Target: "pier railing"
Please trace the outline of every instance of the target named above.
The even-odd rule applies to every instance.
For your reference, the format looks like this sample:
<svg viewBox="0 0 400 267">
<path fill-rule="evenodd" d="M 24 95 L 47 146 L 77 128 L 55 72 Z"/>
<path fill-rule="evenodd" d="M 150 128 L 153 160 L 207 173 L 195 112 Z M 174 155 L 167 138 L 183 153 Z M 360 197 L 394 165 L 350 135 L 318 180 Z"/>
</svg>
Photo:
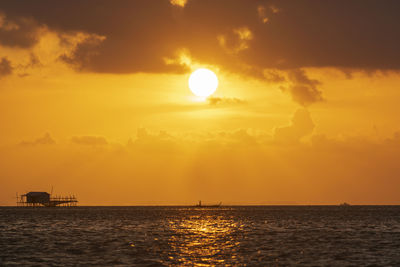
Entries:
<svg viewBox="0 0 400 267">
<path fill-rule="evenodd" d="M 17 206 L 24 207 L 67 207 L 76 206 L 78 202 L 77 198 L 74 196 L 54 196 L 56 197 L 51 196 L 51 197 L 45 200 L 33 201 L 28 201 L 26 195 L 21 195 L 17 201 Z"/>
</svg>

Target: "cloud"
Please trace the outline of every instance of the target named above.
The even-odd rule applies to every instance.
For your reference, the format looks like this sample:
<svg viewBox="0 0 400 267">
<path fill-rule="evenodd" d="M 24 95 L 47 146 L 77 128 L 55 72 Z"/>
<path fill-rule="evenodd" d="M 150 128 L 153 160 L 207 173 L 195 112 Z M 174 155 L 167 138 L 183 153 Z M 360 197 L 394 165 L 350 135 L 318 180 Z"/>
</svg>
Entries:
<svg viewBox="0 0 400 267">
<path fill-rule="evenodd" d="M 12 74 L 13 70 L 13 68 L 10 61 L 5 57 L 3 57 L 0 62 L 0 77 L 6 76 Z"/>
<path fill-rule="evenodd" d="M 400 69 L 400 37 L 397 33 L 400 22 L 397 11 L 400 7 L 400 2 L 396 0 L 381 1 L 373 0 L 367 2 L 356 0 L 348 0 L 345 4 L 332 0 L 322 2 L 303 0 L 296 1 L 284 0 L 278 2 L 237 0 L 201 1 L 158 0 L 148 1 L 99 0 L 71 1 L 21 0 L 17 1 L 0 1 L 0 8 L 3 13 L 0 29 L 0 44 L 12 47 L 32 47 L 38 40 L 38 36 L 44 28 L 61 33 L 81 32 L 107 38 L 99 43 L 95 39 L 82 43 L 73 54 L 63 57 L 66 61 L 85 71 L 115 73 L 156 72 L 169 73 L 181 73 L 188 70 L 180 66 L 166 63 L 164 59 L 173 57 L 176 51 L 184 48 L 191 52 L 194 61 L 221 66 L 228 71 L 241 72 L 244 65 L 261 73 L 265 69 L 279 69 L 284 70 L 311 67 L 332 67 L 350 69 Z M 185 6 L 176 13 L 176 5 Z M 303 87 L 294 90 L 303 91 L 308 89 Z"/>
<path fill-rule="evenodd" d="M 236 54 L 240 52 L 249 48 L 249 44 L 250 42 L 253 38 L 253 34 L 249 28 L 244 26 L 242 27 L 236 28 L 234 29 L 228 34 L 219 35 L 217 38 L 220 46 L 228 53 Z"/>
<path fill-rule="evenodd" d="M 296 144 L 300 142 L 302 138 L 308 136 L 313 132 L 315 125 L 312 120 L 310 114 L 307 109 L 301 108 L 294 113 L 293 117 L 289 126 L 276 128 L 274 138 L 277 143 L 282 144 Z"/>
<path fill-rule="evenodd" d="M 251 132 L 250 130 L 241 128 L 243 129 L 239 129 L 231 131 L 224 131 L 214 134 L 214 136 L 216 143 L 232 145 L 233 144 L 238 145 L 236 144 L 251 145 L 258 145 L 263 136 L 264 135 L 258 135 Z"/>
<path fill-rule="evenodd" d="M 266 14 L 266 8 L 263 6 L 261 5 L 257 7 L 257 9 L 258 15 L 260 19 L 262 22 L 263 23 L 267 23 L 269 20 Z"/>
<path fill-rule="evenodd" d="M 32 19 L 25 17 L 19 17 L 21 16 L 14 17 L 11 21 L 3 12 L 2 14 L 0 8 L 0 44 L 4 46 L 11 47 L 25 48 L 32 47 L 38 40 L 40 32 L 40 28 L 38 24 Z"/>
<path fill-rule="evenodd" d="M 75 136 L 71 138 L 71 140 L 72 142 L 79 145 L 98 146 L 103 146 L 108 144 L 107 140 L 103 137 L 99 136 Z"/>
<path fill-rule="evenodd" d="M 178 138 L 165 131 L 161 131 L 154 133 L 145 128 L 139 128 L 137 131 L 137 135 L 134 140 L 130 139 L 126 148 L 135 150 L 146 151 L 150 153 L 170 153 L 178 150 L 182 148 L 183 140 L 179 140 L 179 143 L 177 142 Z"/>
<path fill-rule="evenodd" d="M 25 65 L 22 67 L 26 69 L 26 68 L 30 68 L 41 67 L 42 65 L 42 64 L 39 59 L 34 53 L 30 53 L 29 60 L 29 62 Z"/>
<path fill-rule="evenodd" d="M 321 84 L 321 82 L 317 80 L 309 78 L 306 74 L 304 70 L 300 69 L 296 69 L 288 71 L 288 79 L 291 84 L 287 87 L 280 87 L 284 91 L 289 91 L 294 101 L 298 103 L 303 106 L 308 106 L 313 103 L 323 101 L 322 93 L 318 88 Z"/>
<path fill-rule="evenodd" d="M 282 72 L 282 71 L 267 69 L 263 71 L 263 79 L 268 82 L 271 83 L 281 83 L 287 80 Z"/>
<path fill-rule="evenodd" d="M 264 204 L 270 202 L 290 201 L 302 204 L 335 204 L 345 201 L 355 204 L 394 204 L 399 203 L 400 170 L 398 162 L 400 155 L 399 133 L 389 138 L 388 143 L 384 141 L 372 141 L 360 136 L 340 139 L 318 135 L 309 143 L 296 142 L 292 145 L 262 142 L 262 135 L 248 129 L 240 129 L 233 131 L 192 133 L 197 134 L 195 143 L 187 136 L 164 137 L 170 133 L 151 132 L 143 129 L 138 132 L 138 138 L 147 140 L 157 136 L 161 139 L 175 139 L 175 149 L 168 149 L 168 143 L 151 146 L 152 142 L 142 146 L 131 144 L 121 151 L 111 146 L 100 150 L 87 146 L 79 147 L 79 154 L 73 144 L 58 143 L 53 149 L 42 149 L 39 145 L 25 150 L 14 146 L 0 147 L 0 176 L 9 178 L 0 188 L 3 203 L 13 204 L 6 193 L 12 191 L 22 191 L 34 180 L 37 186 L 52 184 L 56 187 L 71 191 L 80 196 L 82 205 L 189 204 L 206 197 L 210 202 L 221 201 L 227 204 Z M 105 201 L 104 194 L 108 192 L 109 196 Z M 294 118 L 292 125 L 299 125 Z"/>
<path fill-rule="evenodd" d="M 217 97 L 208 97 L 207 100 L 210 105 L 236 105 L 244 104 L 247 102 L 243 100 L 238 98 Z"/>
<path fill-rule="evenodd" d="M 34 68 L 39 68 L 44 66 L 39 59 L 37 55 L 36 55 L 32 52 L 30 52 L 29 55 L 29 61 L 25 63 L 22 63 L 18 64 L 16 68 L 19 70 L 18 75 L 20 78 L 26 77 L 30 75 L 29 71 Z"/>
<path fill-rule="evenodd" d="M 190 203 L 200 199 L 218 200 L 228 204 L 239 199 L 241 204 L 261 204 L 270 201 L 291 201 L 303 204 L 333 204 L 347 201 L 353 204 L 394 204 L 399 202 L 398 190 L 400 182 L 398 178 L 400 171 L 398 160 L 400 153 L 400 134 L 396 133 L 386 140 L 373 140 L 360 136 L 338 138 L 321 135 L 311 136 L 311 142 L 301 142 L 301 136 L 311 135 L 313 124 L 307 111 L 301 108 L 293 117 L 291 124 L 281 130 L 283 141 L 279 143 L 275 134 L 275 142 L 269 141 L 267 134 L 251 129 L 240 129 L 229 131 L 195 131 L 185 135 L 160 131 L 153 131 L 143 128 L 139 129 L 135 138 L 126 146 L 119 146 L 112 144 L 95 148 L 91 146 L 76 146 L 71 142 L 59 142 L 51 147 L 33 146 L 28 149 L 17 146 L 0 146 L 0 176 L 10 178 L 0 188 L 3 192 L 26 190 L 20 186 L 27 186 L 33 179 L 38 186 L 56 182 L 55 187 L 69 190 L 81 196 L 82 205 L 93 204 L 122 205 L 149 204 L 151 200 L 155 204 L 177 204 L 181 201 Z M 107 190 L 111 195 L 106 201 L 102 197 Z M 94 182 L 97 190 L 92 191 Z M 10 201 L 3 197 L 0 201 Z"/>
<path fill-rule="evenodd" d="M 259 145 L 267 142 L 271 143 L 271 138 L 267 133 L 256 132 L 251 129 L 246 129 L 242 128 L 229 131 L 213 131 L 197 132 L 175 133 L 168 132 L 163 130 L 156 132 L 151 131 L 145 128 L 138 128 L 136 137 L 129 140 L 126 147 L 127 149 L 140 150 L 151 152 L 159 152 L 163 153 L 176 152 L 180 152 L 193 149 L 193 147 L 209 147 L 218 148 L 225 147 L 227 148 L 232 147 L 252 145 Z"/>
<path fill-rule="evenodd" d="M 164 131 L 159 131 L 157 134 L 151 133 L 145 128 L 139 128 L 137 131 L 137 137 L 136 141 L 141 142 L 147 143 L 152 142 L 158 140 L 169 140 L 173 137 L 171 135 Z"/>
<path fill-rule="evenodd" d="M 170 3 L 173 5 L 181 7 L 184 7 L 188 1 L 189 0 L 170 0 Z"/>
<path fill-rule="evenodd" d="M 79 70 L 87 70 L 92 63 L 93 58 L 95 58 L 99 53 L 99 47 L 106 38 L 105 36 L 101 36 L 96 34 L 86 34 L 83 38 L 75 47 L 69 54 L 64 54 L 60 56 L 60 59 L 69 64 L 70 64 Z"/>
<path fill-rule="evenodd" d="M 174 57 L 164 57 L 163 59 L 165 64 L 167 65 L 171 65 L 178 68 L 181 68 L 181 70 L 187 70 L 194 69 L 196 65 L 196 64 L 192 59 L 190 52 L 186 49 L 178 49 L 175 53 Z"/>
<path fill-rule="evenodd" d="M 49 133 L 45 133 L 44 136 L 38 138 L 33 141 L 23 141 L 19 144 L 21 145 L 24 146 L 28 146 L 45 145 L 52 145 L 56 143 L 54 139 L 51 137 Z"/>
<path fill-rule="evenodd" d="M 271 16 L 280 12 L 280 9 L 273 5 L 270 5 L 268 8 L 263 5 L 259 5 L 257 8 L 257 10 L 258 16 L 261 22 L 264 23 L 264 24 L 269 22 L 269 16 Z"/>
</svg>

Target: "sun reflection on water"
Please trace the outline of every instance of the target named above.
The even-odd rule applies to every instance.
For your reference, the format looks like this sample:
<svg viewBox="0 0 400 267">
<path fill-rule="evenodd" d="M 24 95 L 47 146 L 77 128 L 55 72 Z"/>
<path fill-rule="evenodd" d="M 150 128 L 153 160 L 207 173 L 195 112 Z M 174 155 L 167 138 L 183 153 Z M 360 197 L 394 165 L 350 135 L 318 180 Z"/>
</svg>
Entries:
<svg viewBox="0 0 400 267">
<path fill-rule="evenodd" d="M 238 248 L 240 243 L 240 233 L 243 226 L 231 218 L 203 214 L 184 218 L 180 220 L 171 220 L 168 222 L 170 230 L 174 233 L 169 240 L 169 244 L 174 255 L 174 261 L 184 265 L 188 265 L 207 266 L 212 265 L 225 264 L 227 260 L 226 255 L 231 255 L 232 260 L 236 257 Z"/>
</svg>

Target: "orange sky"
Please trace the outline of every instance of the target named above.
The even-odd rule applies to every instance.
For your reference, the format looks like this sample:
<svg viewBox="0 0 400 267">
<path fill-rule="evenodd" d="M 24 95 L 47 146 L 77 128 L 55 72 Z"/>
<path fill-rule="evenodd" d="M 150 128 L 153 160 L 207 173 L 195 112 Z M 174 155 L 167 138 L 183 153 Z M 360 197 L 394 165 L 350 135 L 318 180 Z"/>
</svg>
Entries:
<svg viewBox="0 0 400 267">
<path fill-rule="evenodd" d="M 352 0 L 346 2 L 305 0 L 293 1 L 198 0 L 106 1 L 19 1 L 0 2 L 0 205 L 15 205 L 15 192 L 50 191 L 53 185 L 55 194 L 77 195 L 81 205 L 116 205 L 193 204 L 199 200 L 229 204 L 337 204 L 345 201 L 354 204 L 400 204 L 400 121 L 398 102 L 399 98 L 400 70 L 398 1 Z M 217 91 L 207 99 L 199 99 L 188 89 L 188 77 L 199 67 L 208 68 L 217 74 L 220 83 Z"/>
</svg>

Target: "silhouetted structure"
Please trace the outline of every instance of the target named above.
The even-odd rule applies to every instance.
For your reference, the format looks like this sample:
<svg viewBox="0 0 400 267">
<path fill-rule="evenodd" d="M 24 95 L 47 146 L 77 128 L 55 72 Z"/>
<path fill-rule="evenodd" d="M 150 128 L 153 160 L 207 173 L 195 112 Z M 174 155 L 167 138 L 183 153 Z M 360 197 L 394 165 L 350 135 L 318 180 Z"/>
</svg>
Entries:
<svg viewBox="0 0 400 267">
<path fill-rule="evenodd" d="M 69 196 L 59 197 L 61 196 L 52 197 L 49 193 L 45 192 L 31 192 L 18 196 L 17 194 L 17 206 L 28 207 L 33 207 L 42 206 L 46 207 L 67 206 L 76 206 L 78 201 L 77 200 L 75 196 Z"/>
</svg>

